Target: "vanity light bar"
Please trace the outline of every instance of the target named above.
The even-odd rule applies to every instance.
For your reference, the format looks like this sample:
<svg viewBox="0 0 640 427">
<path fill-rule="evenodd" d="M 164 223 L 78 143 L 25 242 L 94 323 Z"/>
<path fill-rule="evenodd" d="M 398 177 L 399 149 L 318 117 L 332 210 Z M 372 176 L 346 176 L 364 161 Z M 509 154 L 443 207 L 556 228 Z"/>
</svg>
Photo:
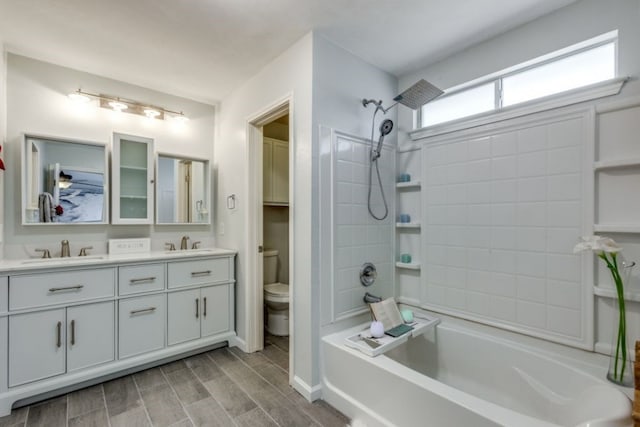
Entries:
<svg viewBox="0 0 640 427">
<path fill-rule="evenodd" d="M 69 98 L 77 102 L 86 102 L 93 98 L 99 100 L 101 108 L 105 108 L 112 109 L 119 112 L 123 112 L 140 115 L 153 119 L 165 120 L 165 114 L 178 122 L 183 123 L 189 120 L 182 111 L 175 111 L 164 108 L 141 103 L 137 101 L 127 99 L 103 94 L 95 94 L 83 91 L 79 89 L 69 95 Z"/>
</svg>

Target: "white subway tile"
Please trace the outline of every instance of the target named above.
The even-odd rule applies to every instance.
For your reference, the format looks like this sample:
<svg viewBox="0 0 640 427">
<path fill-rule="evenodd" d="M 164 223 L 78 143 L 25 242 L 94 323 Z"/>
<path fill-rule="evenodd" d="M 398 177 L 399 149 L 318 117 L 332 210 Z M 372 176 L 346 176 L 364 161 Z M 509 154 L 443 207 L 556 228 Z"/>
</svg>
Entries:
<svg viewBox="0 0 640 427">
<path fill-rule="evenodd" d="M 514 226 L 517 224 L 516 219 L 516 205 L 508 203 L 506 204 L 492 204 L 492 218 L 491 225 Z"/>
<path fill-rule="evenodd" d="M 468 270 L 467 273 L 467 289 L 477 292 L 488 294 L 492 291 L 493 282 L 492 273 L 488 271 L 475 270 Z"/>
<path fill-rule="evenodd" d="M 447 203 L 447 186 L 439 186 L 435 187 L 429 187 L 426 193 L 427 201 L 426 199 L 427 205 L 439 205 Z"/>
<path fill-rule="evenodd" d="M 547 152 L 548 172 L 550 175 L 557 174 L 561 174 L 576 173 L 581 171 L 582 157 L 580 147 L 568 147 Z"/>
<path fill-rule="evenodd" d="M 515 156 L 507 156 L 505 157 L 493 158 L 491 164 L 491 177 L 494 179 L 506 179 L 515 178 L 517 175 L 517 164 Z"/>
<path fill-rule="evenodd" d="M 442 145 L 438 146 L 430 147 L 427 150 L 427 161 L 429 166 L 443 165 L 447 163 L 446 146 Z"/>
<path fill-rule="evenodd" d="M 515 202 L 517 199 L 517 185 L 516 180 L 505 180 L 501 181 L 492 181 L 492 202 L 497 203 Z"/>
<path fill-rule="evenodd" d="M 465 141 L 447 144 L 446 143 L 447 155 L 447 163 L 454 163 L 467 162 L 468 158 L 467 142 Z"/>
<path fill-rule="evenodd" d="M 353 182 L 357 184 L 368 184 L 369 174 L 369 167 L 367 166 L 356 163 L 352 163 L 352 164 Z"/>
<path fill-rule="evenodd" d="M 544 329 L 546 326 L 546 306 L 543 304 L 535 303 L 524 301 L 517 301 L 517 321 L 520 323 L 533 328 Z"/>
<path fill-rule="evenodd" d="M 353 167 L 351 162 L 342 161 L 338 161 L 336 168 L 336 178 L 338 182 L 352 182 L 352 171 Z"/>
<path fill-rule="evenodd" d="M 517 290 L 517 295 L 518 299 L 543 303 L 546 301 L 546 280 L 542 278 L 522 276 L 516 276 Z"/>
<path fill-rule="evenodd" d="M 565 335 L 578 338 L 581 337 L 581 318 L 580 311 L 557 307 L 547 306 L 548 320 L 548 328 L 552 331 Z"/>
<path fill-rule="evenodd" d="M 467 199 L 467 189 L 465 184 L 455 184 L 447 186 L 447 204 L 462 204 L 466 203 Z"/>
<path fill-rule="evenodd" d="M 467 309 L 472 313 L 479 314 L 484 316 L 488 316 L 489 314 L 490 297 L 483 293 L 469 292 L 468 290 L 466 294 L 467 300 Z"/>
<path fill-rule="evenodd" d="M 458 184 L 462 183 L 463 184 L 467 182 L 467 167 L 466 163 L 460 163 L 458 164 L 452 164 L 447 167 L 447 183 L 452 184 Z"/>
<path fill-rule="evenodd" d="M 559 175 L 549 176 L 547 179 L 547 192 L 549 200 L 579 200 L 582 198 L 581 183 L 580 175 L 576 174 L 570 174 L 568 175 Z"/>
<path fill-rule="evenodd" d="M 547 147 L 550 149 L 576 145 L 580 145 L 583 137 L 582 126 L 580 118 L 569 121 L 564 121 L 551 124 L 547 127 Z"/>
<path fill-rule="evenodd" d="M 483 160 L 475 161 L 467 163 L 467 178 L 468 182 L 487 181 L 492 178 L 492 160 L 488 159 Z"/>
<path fill-rule="evenodd" d="M 517 253 L 513 251 L 501 250 L 492 250 L 491 257 L 491 261 L 492 271 L 497 272 L 504 273 L 508 273 L 512 274 L 516 272 Z"/>
<path fill-rule="evenodd" d="M 545 201 L 547 198 L 546 190 L 547 192 L 546 177 L 534 177 L 532 178 L 520 178 L 518 181 L 518 201 L 523 202 L 528 202 Z"/>
<path fill-rule="evenodd" d="M 489 180 L 484 182 L 471 182 L 467 184 L 467 202 L 471 204 L 484 203 L 490 203 L 492 199 L 492 184 Z"/>
<path fill-rule="evenodd" d="M 520 154 L 518 157 L 518 176 L 522 177 L 545 176 L 547 169 L 547 153 L 543 151 L 535 152 Z"/>
<path fill-rule="evenodd" d="M 468 224 L 471 225 L 481 225 L 488 226 L 492 224 L 492 206 L 487 204 L 483 205 L 466 205 L 467 212 Z"/>
<path fill-rule="evenodd" d="M 545 126 L 536 126 L 518 131 L 518 151 L 521 153 L 536 151 L 545 150 L 547 145 L 547 131 Z"/>
<path fill-rule="evenodd" d="M 549 202 L 547 206 L 547 225 L 554 227 L 579 227 L 582 221 L 582 209 L 581 202 L 577 201 L 570 202 Z"/>
<path fill-rule="evenodd" d="M 495 135 L 491 137 L 491 147 L 492 157 L 504 156 L 514 154 L 517 152 L 517 134 L 514 132 L 502 133 L 504 134 Z"/>
<path fill-rule="evenodd" d="M 466 298 L 464 290 L 446 287 L 445 290 L 445 306 L 458 310 L 465 310 L 466 306 Z"/>
<path fill-rule="evenodd" d="M 364 165 L 368 165 L 370 162 L 370 148 L 362 144 L 354 144 L 353 146 L 352 161 L 359 164 Z"/>
<path fill-rule="evenodd" d="M 446 265 L 452 267 L 465 268 L 467 264 L 467 249 L 463 247 L 447 247 L 446 252 Z"/>
<path fill-rule="evenodd" d="M 447 183 L 447 175 L 446 166 L 433 166 L 428 169 L 428 180 L 426 184 L 430 186 L 437 185 L 443 185 Z M 414 179 L 416 178 L 411 178 Z"/>
<path fill-rule="evenodd" d="M 447 206 L 446 211 L 447 219 L 447 223 L 451 225 L 463 225 L 467 224 L 467 209 L 465 205 L 454 205 L 450 206 Z"/>
<path fill-rule="evenodd" d="M 517 250 L 539 252 L 543 252 L 546 250 L 547 242 L 547 229 L 542 227 L 519 227 L 517 234 Z"/>
<path fill-rule="evenodd" d="M 350 225 L 352 221 L 352 217 L 351 213 L 352 209 L 351 205 L 347 204 L 337 204 L 335 212 L 335 218 L 336 224 L 341 225 Z"/>
<path fill-rule="evenodd" d="M 446 272 L 446 283 L 448 287 L 458 288 L 465 289 L 466 285 L 466 269 L 462 268 L 447 267 Z"/>
<path fill-rule="evenodd" d="M 336 146 L 336 156 L 338 160 L 352 161 L 352 145 L 349 141 L 342 139 L 338 139 L 338 142 Z"/>
<path fill-rule="evenodd" d="M 579 242 L 581 236 L 580 229 L 576 228 L 555 228 L 549 230 L 547 234 L 547 252 L 566 254 L 571 253 L 575 244 Z"/>
<path fill-rule="evenodd" d="M 578 310 L 579 310 L 582 305 L 580 284 L 576 282 L 571 282 L 555 280 L 549 280 L 547 286 L 548 303 L 551 305 Z"/>
<path fill-rule="evenodd" d="M 490 269 L 491 265 L 491 261 L 490 252 L 488 249 L 478 249 L 470 248 L 466 250 L 467 262 L 467 267 L 472 270 L 486 270 Z"/>
<path fill-rule="evenodd" d="M 471 248 L 491 248 L 491 227 L 473 226 L 468 226 L 467 229 L 467 246 Z"/>
<path fill-rule="evenodd" d="M 352 226 L 348 225 L 338 225 L 336 232 L 336 245 L 338 248 L 342 248 L 351 246 L 353 242 L 353 230 Z"/>
<path fill-rule="evenodd" d="M 431 206 L 427 208 L 427 223 L 435 225 L 443 225 L 448 223 L 447 210 L 448 207 L 445 204 L 440 206 Z"/>
<path fill-rule="evenodd" d="M 468 156 L 469 160 L 487 159 L 491 157 L 491 141 L 490 137 L 484 137 L 482 138 L 475 139 L 468 141 Z"/>
<path fill-rule="evenodd" d="M 515 275 L 510 274 L 498 273 L 492 273 L 492 284 L 490 289 L 490 293 L 494 295 L 504 296 L 511 297 L 515 297 L 516 293 L 516 279 Z"/>
<path fill-rule="evenodd" d="M 496 318 L 511 322 L 516 322 L 516 301 L 511 298 L 502 297 L 498 296 L 491 296 L 490 299 L 490 317 Z"/>
<path fill-rule="evenodd" d="M 441 286 L 429 285 L 431 286 L 427 286 L 426 293 L 427 303 L 443 306 L 445 301 L 444 292 L 445 288 Z"/>
<path fill-rule="evenodd" d="M 339 182 L 336 184 L 337 188 L 337 198 L 336 202 L 345 204 L 352 202 L 352 184 Z"/>
<path fill-rule="evenodd" d="M 432 264 L 447 265 L 447 246 L 433 245 L 429 244 L 427 247 L 427 262 Z"/>
<path fill-rule="evenodd" d="M 342 248 L 336 248 L 335 267 L 339 269 L 344 268 L 352 267 L 353 263 L 352 262 L 352 250 L 350 247 L 346 247 Z"/>
<path fill-rule="evenodd" d="M 565 255 L 549 254 L 547 257 L 547 265 L 548 277 L 551 279 L 555 279 L 567 281 L 578 282 L 581 280 L 581 272 L 580 270 L 581 264 L 579 255 Z"/>
<path fill-rule="evenodd" d="M 546 203 L 519 203 L 517 206 L 517 224 L 520 226 L 546 226 L 546 222 L 547 210 Z"/>
<path fill-rule="evenodd" d="M 428 283 L 433 284 L 442 285 L 446 285 L 446 269 L 447 267 L 439 265 L 430 264 L 428 267 L 427 272 Z"/>
<path fill-rule="evenodd" d="M 468 239 L 468 232 L 467 227 L 463 226 L 447 226 L 447 244 L 455 246 L 466 246 Z"/>
<path fill-rule="evenodd" d="M 517 259 L 517 273 L 520 275 L 543 278 L 546 277 L 547 271 L 547 262 L 545 253 L 525 252 L 518 252 Z"/>
</svg>

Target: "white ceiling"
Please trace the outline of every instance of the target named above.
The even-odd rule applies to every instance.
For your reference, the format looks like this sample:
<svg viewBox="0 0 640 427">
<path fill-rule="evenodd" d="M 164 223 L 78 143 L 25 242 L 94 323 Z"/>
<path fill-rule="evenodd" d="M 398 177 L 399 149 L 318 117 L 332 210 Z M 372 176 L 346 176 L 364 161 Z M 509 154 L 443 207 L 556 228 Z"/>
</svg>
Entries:
<svg viewBox="0 0 640 427">
<path fill-rule="evenodd" d="M 424 66 L 571 3 L 576 0 L 0 0 L 0 38 L 8 51 L 173 94 L 211 103 L 220 100 L 311 30 L 315 30 L 338 45 L 384 70 L 399 76 Z"/>
</svg>

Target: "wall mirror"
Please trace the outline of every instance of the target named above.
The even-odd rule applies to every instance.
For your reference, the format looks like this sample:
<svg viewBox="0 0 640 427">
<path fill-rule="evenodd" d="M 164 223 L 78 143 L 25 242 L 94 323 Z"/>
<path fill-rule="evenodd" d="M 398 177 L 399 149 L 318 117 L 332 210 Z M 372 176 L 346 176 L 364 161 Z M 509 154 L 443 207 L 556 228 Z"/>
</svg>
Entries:
<svg viewBox="0 0 640 427">
<path fill-rule="evenodd" d="M 26 135 L 24 140 L 22 158 L 22 184 L 23 188 L 22 213 L 22 225 L 37 224 L 108 224 L 108 156 L 105 144 Z"/>
<path fill-rule="evenodd" d="M 181 157 L 168 154 L 159 154 L 157 160 L 156 175 L 156 224 L 210 224 L 210 207 L 209 161 L 204 159 Z"/>
</svg>

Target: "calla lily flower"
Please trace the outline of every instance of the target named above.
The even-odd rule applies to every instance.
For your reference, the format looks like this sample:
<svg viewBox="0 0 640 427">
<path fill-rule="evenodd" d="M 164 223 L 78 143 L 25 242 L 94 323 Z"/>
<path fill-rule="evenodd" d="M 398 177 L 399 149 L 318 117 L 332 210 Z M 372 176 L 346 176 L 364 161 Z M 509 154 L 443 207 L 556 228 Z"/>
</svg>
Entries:
<svg viewBox="0 0 640 427">
<path fill-rule="evenodd" d="M 582 241 L 574 246 L 573 252 L 576 253 L 587 251 L 601 252 L 610 253 L 618 253 L 623 249 L 612 239 L 607 237 L 599 236 L 587 236 L 585 237 L 581 237 Z"/>
</svg>

